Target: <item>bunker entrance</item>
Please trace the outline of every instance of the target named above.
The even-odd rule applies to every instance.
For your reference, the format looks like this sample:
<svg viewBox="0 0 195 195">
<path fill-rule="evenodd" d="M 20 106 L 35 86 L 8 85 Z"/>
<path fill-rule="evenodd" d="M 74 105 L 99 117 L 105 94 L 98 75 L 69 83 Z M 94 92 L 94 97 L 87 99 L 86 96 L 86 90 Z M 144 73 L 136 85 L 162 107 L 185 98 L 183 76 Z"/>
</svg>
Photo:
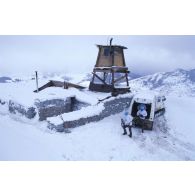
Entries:
<svg viewBox="0 0 195 195">
<path fill-rule="evenodd" d="M 78 110 L 82 109 L 81 108 L 89 106 L 90 104 L 85 103 L 78 100 L 73 96 L 74 97 L 68 97 L 65 99 L 56 99 L 41 101 L 36 102 L 35 104 L 38 110 L 39 118 L 40 121 L 46 120 L 47 117 L 52 117 L 60 115 L 65 113 L 72 112 Z"/>
</svg>

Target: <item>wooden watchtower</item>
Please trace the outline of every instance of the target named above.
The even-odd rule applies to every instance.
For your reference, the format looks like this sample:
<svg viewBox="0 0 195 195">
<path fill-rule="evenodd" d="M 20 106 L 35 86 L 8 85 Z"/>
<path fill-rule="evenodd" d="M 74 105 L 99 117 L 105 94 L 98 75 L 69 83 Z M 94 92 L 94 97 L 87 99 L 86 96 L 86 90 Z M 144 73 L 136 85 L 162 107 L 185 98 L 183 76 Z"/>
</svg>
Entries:
<svg viewBox="0 0 195 195">
<path fill-rule="evenodd" d="M 112 45 L 112 41 L 113 39 L 111 37 L 110 44 L 111 45 L 97 45 L 97 46 L 99 50 L 97 60 L 95 66 L 93 70 L 93 76 L 89 86 L 89 90 L 93 91 L 104 92 L 111 92 L 113 96 L 114 95 L 129 92 L 130 90 L 128 79 L 128 74 L 129 72 L 125 62 L 124 54 L 123 50 L 128 48 L 118 45 Z"/>
</svg>

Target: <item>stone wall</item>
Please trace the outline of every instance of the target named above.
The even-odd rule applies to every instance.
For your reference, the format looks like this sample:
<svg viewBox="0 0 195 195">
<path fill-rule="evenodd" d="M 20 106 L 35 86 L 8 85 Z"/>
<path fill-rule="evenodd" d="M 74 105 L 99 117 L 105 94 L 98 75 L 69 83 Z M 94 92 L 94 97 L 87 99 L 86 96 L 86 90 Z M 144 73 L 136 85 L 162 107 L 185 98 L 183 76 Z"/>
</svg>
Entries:
<svg viewBox="0 0 195 195">
<path fill-rule="evenodd" d="M 39 102 L 36 102 L 35 104 L 38 110 L 39 118 L 40 121 L 46 120 L 47 117 L 50 117 L 59 115 L 64 113 L 71 112 L 73 110 L 72 106 L 72 99 L 73 98 L 69 97 L 64 100 L 65 99 L 57 99 L 47 100 Z"/>
<path fill-rule="evenodd" d="M 66 132 L 67 130 L 68 129 L 73 128 L 84 125 L 91 122 L 96 122 L 101 120 L 108 116 L 122 112 L 125 108 L 129 106 L 132 99 L 132 96 L 128 96 L 130 97 L 122 97 L 109 100 L 105 101 L 100 104 L 104 104 L 104 108 L 100 114 L 91 116 L 85 118 L 81 118 L 77 120 L 69 121 L 64 121 L 63 125 L 61 124 L 57 125 L 49 124 L 48 127 L 52 129 L 56 129 L 57 131 L 64 132 L 62 131 Z"/>
<path fill-rule="evenodd" d="M 30 119 L 34 118 L 36 114 L 36 109 L 33 107 L 26 108 L 20 104 L 17 103 L 11 100 L 10 100 L 8 104 L 9 110 L 10 112 L 16 114 L 17 112 L 21 114 Z"/>
<path fill-rule="evenodd" d="M 59 115 L 65 113 L 70 112 L 81 109 L 83 107 L 89 106 L 88 105 L 88 104 L 81 102 L 80 102 L 73 97 L 68 97 L 65 99 L 54 99 L 42 101 L 38 100 L 39 101 L 35 102 L 35 105 L 31 107 L 26 107 L 22 105 L 11 100 L 8 102 L 9 111 L 14 114 L 19 113 L 30 119 L 34 118 L 38 112 L 39 121 L 40 120 L 41 121 L 46 120 L 47 117 L 51 117 Z M 5 104 L 5 102 L 1 100 L 0 99 L 0 104 Z"/>
<path fill-rule="evenodd" d="M 9 110 L 12 113 L 19 113 L 30 119 L 34 118 L 38 112 L 39 118 L 39 120 L 44 120 L 48 117 L 58 116 L 58 115 L 80 109 L 83 107 L 89 106 L 89 105 L 79 102 L 72 97 L 70 97 L 64 100 L 62 99 L 56 99 L 41 101 L 35 103 L 35 107 L 31 107 L 27 108 L 15 102 L 10 100 L 8 104 Z M 112 96 L 112 98 L 100 103 L 101 104 L 103 104 L 103 108 L 101 112 L 87 117 L 82 117 L 76 120 L 69 121 L 65 121 L 58 125 L 56 125 L 49 123 L 48 126 L 50 129 L 54 129 L 61 132 L 68 132 L 68 128 L 69 129 L 84 125 L 91 122 L 96 122 L 101 120 L 108 116 L 122 112 L 127 106 L 129 106 L 133 96 L 129 95 L 130 96 L 124 95 L 126 96 L 121 96 L 114 98 Z M 1 101 L 2 105 L 5 102 Z"/>
</svg>

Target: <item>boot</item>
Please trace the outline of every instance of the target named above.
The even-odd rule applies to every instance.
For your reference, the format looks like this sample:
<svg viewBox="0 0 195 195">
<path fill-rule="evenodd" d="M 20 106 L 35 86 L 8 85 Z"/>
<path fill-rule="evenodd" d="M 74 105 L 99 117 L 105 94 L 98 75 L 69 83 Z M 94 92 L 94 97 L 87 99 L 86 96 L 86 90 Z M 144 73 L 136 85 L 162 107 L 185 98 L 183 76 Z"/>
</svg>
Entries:
<svg viewBox="0 0 195 195">
<path fill-rule="evenodd" d="M 124 135 L 128 134 L 127 133 L 125 126 L 123 126 L 124 133 L 122 134 Z"/>
<path fill-rule="evenodd" d="M 131 126 L 129 126 L 129 137 L 131 138 L 132 137 L 132 133 Z"/>
</svg>

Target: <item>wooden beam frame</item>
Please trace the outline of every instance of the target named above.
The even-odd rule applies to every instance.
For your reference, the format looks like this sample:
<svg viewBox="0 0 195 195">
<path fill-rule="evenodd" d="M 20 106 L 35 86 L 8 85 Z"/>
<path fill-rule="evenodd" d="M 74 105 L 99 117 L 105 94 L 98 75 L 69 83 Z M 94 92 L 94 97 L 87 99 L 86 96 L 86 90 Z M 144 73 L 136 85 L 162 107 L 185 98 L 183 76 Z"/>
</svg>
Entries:
<svg viewBox="0 0 195 195">
<path fill-rule="evenodd" d="M 50 80 L 49 82 L 42 86 L 43 87 L 38 88 L 38 91 L 40 91 L 49 87 L 63 87 L 64 89 L 68 89 L 69 87 L 73 87 L 79 89 L 84 89 L 85 87 L 71 83 L 64 81 L 65 82 L 59 81 Z M 33 91 L 36 92 L 37 92 L 37 90 Z"/>
<path fill-rule="evenodd" d="M 85 87 L 75 84 L 71 83 L 64 81 L 66 82 L 58 81 L 51 80 L 51 81 L 53 84 L 53 86 L 58 87 L 65 87 L 63 86 L 68 87 L 73 87 L 79 89 L 84 89 Z"/>
<path fill-rule="evenodd" d="M 94 68 L 93 72 L 102 72 L 111 73 L 112 71 L 120 73 L 127 73 L 131 72 L 127 70 L 129 69 L 122 67 L 111 67 L 107 68 Z"/>
<path fill-rule="evenodd" d="M 97 77 L 101 82 L 102 80 L 102 83 L 106 84 L 104 85 L 109 85 L 95 73 L 93 71 L 94 76 Z"/>
<path fill-rule="evenodd" d="M 127 77 L 125 76 L 127 75 L 124 75 L 119 78 L 115 80 L 114 79 L 114 83 L 115 83 Z"/>
<path fill-rule="evenodd" d="M 125 74 L 127 86 L 129 86 L 128 74 L 127 73 Z"/>
</svg>

